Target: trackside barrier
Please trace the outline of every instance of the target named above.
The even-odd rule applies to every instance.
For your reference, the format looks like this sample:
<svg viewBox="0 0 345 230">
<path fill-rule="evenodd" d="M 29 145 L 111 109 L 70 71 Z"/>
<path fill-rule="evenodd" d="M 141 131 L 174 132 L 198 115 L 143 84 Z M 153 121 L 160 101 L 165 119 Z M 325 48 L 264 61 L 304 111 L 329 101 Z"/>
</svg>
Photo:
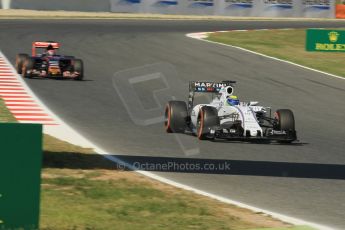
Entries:
<svg viewBox="0 0 345 230">
<path fill-rule="evenodd" d="M 201 15 L 218 15 L 231 16 L 254 17 L 289 17 L 312 18 L 335 18 L 335 8 L 336 0 L 286 0 L 282 1 L 272 0 L 58 0 L 1 0 L 3 8 L 23 9 L 44 10 L 86 11 L 96 11 L 126 13 L 147 13 L 170 14 Z"/>
<path fill-rule="evenodd" d="M 20 229 L 31 230 L 39 228 L 39 209 L 40 191 L 42 156 L 42 125 L 36 124 L 0 123 L 0 229 Z"/>
<path fill-rule="evenodd" d="M 178 13 L 178 0 L 146 0 L 144 1 L 143 2 L 143 10 L 144 12 L 155 13 L 163 13 L 164 11 L 164 14 L 174 14 Z"/>
<path fill-rule="evenodd" d="M 131 13 L 140 13 L 144 11 L 144 8 L 142 4 L 142 0 L 110 0 L 110 4 L 111 6 L 110 11 L 113 12 L 117 12 L 124 13 L 122 12 Z"/>
<path fill-rule="evenodd" d="M 341 19 L 345 19 L 345 5 L 343 4 L 337 4 L 336 7 L 336 18 Z"/>
<path fill-rule="evenodd" d="M 175 14 L 198 15 L 225 15 L 230 16 L 279 17 L 326 18 L 335 18 L 335 0 L 314 0 L 310 1 L 304 0 L 286 0 L 282 1 L 270 0 L 111 0 L 111 12 L 127 12 L 148 13 Z"/>
<path fill-rule="evenodd" d="M 183 14 L 192 15 L 213 15 L 214 13 L 215 6 L 214 2 L 218 0 L 190 0 L 185 1 L 179 0 L 178 3 L 178 7 L 179 13 Z"/>
<path fill-rule="evenodd" d="M 216 15 L 233 16 L 244 16 L 242 17 L 249 16 L 256 16 L 255 7 L 254 8 L 254 3 L 252 0 L 244 1 L 240 2 L 240 1 L 237 2 L 225 0 L 216 0 L 214 4 L 215 4 L 215 8 L 214 11 Z"/>
<path fill-rule="evenodd" d="M 0 3 L 0 8 L 3 9 L 10 9 L 11 1 L 12 0 L 1 0 Z"/>
<path fill-rule="evenodd" d="M 41 10 L 49 10 L 54 11 L 52 10 L 74 11 L 98 12 L 110 12 L 110 0 L 11 0 L 11 9 L 18 9 Z"/>
</svg>

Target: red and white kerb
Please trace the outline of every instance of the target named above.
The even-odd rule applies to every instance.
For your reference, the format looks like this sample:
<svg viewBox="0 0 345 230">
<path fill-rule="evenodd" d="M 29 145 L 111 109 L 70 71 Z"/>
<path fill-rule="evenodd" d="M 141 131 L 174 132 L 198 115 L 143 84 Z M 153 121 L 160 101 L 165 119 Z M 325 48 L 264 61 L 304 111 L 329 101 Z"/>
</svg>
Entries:
<svg viewBox="0 0 345 230">
<path fill-rule="evenodd" d="M 50 126 L 51 125 L 57 125 L 57 122 L 48 114 L 41 107 L 35 100 L 27 91 L 18 78 L 18 74 L 11 68 L 11 64 L 4 58 L 0 56 L 0 96 L 4 101 L 6 106 L 14 116 L 18 122 L 23 123 L 37 123 Z"/>
</svg>

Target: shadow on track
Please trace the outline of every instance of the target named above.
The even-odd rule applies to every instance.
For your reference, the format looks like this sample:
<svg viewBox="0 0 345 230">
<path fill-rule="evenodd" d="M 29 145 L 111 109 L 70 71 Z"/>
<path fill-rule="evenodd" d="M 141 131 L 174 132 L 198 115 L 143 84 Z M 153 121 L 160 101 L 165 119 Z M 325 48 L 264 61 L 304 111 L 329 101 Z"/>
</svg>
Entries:
<svg viewBox="0 0 345 230">
<path fill-rule="evenodd" d="M 299 178 L 332 179 L 345 180 L 345 165 L 331 164 L 297 163 L 258 161 L 230 160 L 187 158 L 154 157 L 146 156 L 135 156 L 112 155 L 141 170 L 156 172 L 193 173 L 200 174 L 244 175 L 249 176 L 263 176 L 276 177 Z M 114 170 L 123 169 L 123 166 L 112 162 L 97 154 L 88 154 L 64 152 L 46 152 L 44 155 L 44 161 L 43 166 L 46 168 L 58 168 L 81 169 L 103 169 Z"/>
</svg>

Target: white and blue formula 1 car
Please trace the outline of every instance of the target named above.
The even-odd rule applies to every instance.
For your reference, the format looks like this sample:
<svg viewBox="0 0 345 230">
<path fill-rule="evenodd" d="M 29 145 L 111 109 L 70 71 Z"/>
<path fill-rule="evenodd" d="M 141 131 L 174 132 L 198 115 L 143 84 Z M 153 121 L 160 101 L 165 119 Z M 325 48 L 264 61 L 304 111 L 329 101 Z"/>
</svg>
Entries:
<svg viewBox="0 0 345 230">
<path fill-rule="evenodd" d="M 165 108 L 165 130 L 169 133 L 191 133 L 197 136 L 201 140 L 210 139 L 208 140 L 224 139 L 242 141 L 258 140 L 275 141 L 281 143 L 290 143 L 297 140 L 294 116 L 292 111 L 288 109 L 280 109 L 275 112 L 273 117 L 270 107 L 258 106 L 258 102 L 240 102 L 234 94 L 234 89 L 235 81 L 211 82 L 192 81 L 189 85 L 189 94 L 188 103 L 181 101 L 169 101 Z M 208 104 L 200 104 L 194 105 L 194 98 L 196 93 L 212 93 L 212 101 Z"/>
</svg>

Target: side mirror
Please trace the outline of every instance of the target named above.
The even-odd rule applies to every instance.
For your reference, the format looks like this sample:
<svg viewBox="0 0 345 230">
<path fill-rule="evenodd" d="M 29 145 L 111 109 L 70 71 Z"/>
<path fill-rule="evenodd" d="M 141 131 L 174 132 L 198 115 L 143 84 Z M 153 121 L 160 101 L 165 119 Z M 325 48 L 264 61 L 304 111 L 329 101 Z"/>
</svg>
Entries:
<svg viewBox="0 0 345 230">
<path fill-rule="evenodd" d="M 257 101 L 251 101 L 247 104 L 250 106 L 254 106 L 259 104 L 259 102 Z"/>
</svg>

